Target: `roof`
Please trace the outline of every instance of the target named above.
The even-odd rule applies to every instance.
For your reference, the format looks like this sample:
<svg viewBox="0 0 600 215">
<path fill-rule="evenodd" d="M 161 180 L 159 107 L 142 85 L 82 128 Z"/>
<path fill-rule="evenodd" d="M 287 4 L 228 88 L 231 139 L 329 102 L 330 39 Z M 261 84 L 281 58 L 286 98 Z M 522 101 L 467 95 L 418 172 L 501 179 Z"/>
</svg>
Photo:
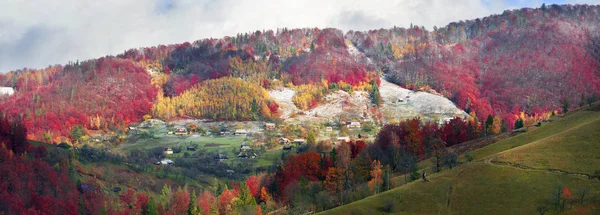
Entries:
<svg viewBox="0 0 600 215">
<path fill-rule="evenodd" d="M 275 126 L 275 123 L 265 123 L 266 126 Z"/>
<path fill-rule="evenodd" d="M 242 146 L 241 149 L 246 150 L 250 150 L 251 148 L 250 147 L 245 145 L 246 146 Z"/>
<path fill-rule="evenodd" d="M 303 142 L 306 140 L 304 139 L 294 139 L 293 142 Z"/>
</svg>

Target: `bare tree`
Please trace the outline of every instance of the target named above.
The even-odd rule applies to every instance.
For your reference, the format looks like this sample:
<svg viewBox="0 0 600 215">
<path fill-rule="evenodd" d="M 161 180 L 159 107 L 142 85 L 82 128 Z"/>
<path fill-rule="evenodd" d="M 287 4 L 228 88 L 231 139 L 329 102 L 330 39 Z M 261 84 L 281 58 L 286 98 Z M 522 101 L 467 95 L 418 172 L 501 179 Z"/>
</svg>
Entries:
<svg viewBox="0 0 600 215">
<path fill-rule="evenodd" d="M 584 199 L 587 194 L 589 194 L 590 191 L 589 188 L 585 187 L 583 188 L 582 188 L 577 191 L 577 196 L 579 197 L 579 201 L 581 205 L 582 204 L 584 203 Z"/>
</svg>

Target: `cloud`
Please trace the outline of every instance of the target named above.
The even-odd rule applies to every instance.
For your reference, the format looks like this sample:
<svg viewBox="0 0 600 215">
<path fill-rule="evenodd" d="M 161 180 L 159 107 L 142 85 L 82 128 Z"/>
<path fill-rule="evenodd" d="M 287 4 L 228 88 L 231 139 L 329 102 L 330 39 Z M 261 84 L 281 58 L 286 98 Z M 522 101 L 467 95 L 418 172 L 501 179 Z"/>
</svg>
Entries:
<svg viewBox="0 0 600 215">
<path fill-rule="evenodd" d="M 518 2 L 525 5 L 515 5 L 514 0 L 457 0 L 453 1 L 445 0 L 306 0 L 302 1 L 272 0 L 113 0 L 98 1 L 94 0 L 64 0 L 60 1 L 34 0 L 2 0 L 0 4 L 0 73 L 24 67 L 37 68 L 121 53 L 127 49 L 132 48 L 178 43 L 211 37 L 215 38 L 258 30 L 307 27 L 333 27 L 345 30 L 365 30 L 398 26 L 407 28 L 411 23 L 431 29 L 434 26 L 444 26 L 450 22 L 486 16 L 493 13 L 501 13 L 504 9 L 527 6 L 528 2 Z M 539 7 L 537 2 L 529 7 Z M 578 1 L 596 2 L 588 0 L 571 0 Z"/>
</svg>

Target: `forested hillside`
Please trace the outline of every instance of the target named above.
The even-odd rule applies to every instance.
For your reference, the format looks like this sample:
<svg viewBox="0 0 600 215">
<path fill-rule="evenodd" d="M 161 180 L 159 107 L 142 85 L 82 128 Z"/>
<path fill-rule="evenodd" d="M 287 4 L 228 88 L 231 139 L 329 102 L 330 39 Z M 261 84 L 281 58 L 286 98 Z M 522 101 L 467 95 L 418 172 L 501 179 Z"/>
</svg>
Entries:
<svg viewBox="0 0 600 215">
<path fill-rule="evenodd" d="M 410 88 L 432 87 L 450 98 L 460 107 L 468 111 L 475 111 L 481 120 L 490 114 L 500 115 L 508 122 L 512 122 L 517 118 L 516 113 L 523 111 L 528 114 L 534 115 L 559 109 L 564 105 L 570 108 L 589 98 L 596 97 L 600 89 L 600 62 L 599 47 L 600 32 L 600 10 L 598 6 L 561 6 L 553 5 L 539 9 L 525 9 L 509 11 L 480 19 L 456 22 L 430 32 L 416 26 L 408 29 L 398 28 L 375 30 L 367 32 L 350 32 L 345 36 L 356 44 L 358 48 L 375 61 L 380 69 L 389 75 L 391 81 Z"/>
<path fill-rule="evenodd" d="M 148 114 L 166 120 L 181 116 L 208 118 L 216 120 L 248 120 L 274 116 L 277 111 L 276 105 L 261 90 L 282 86 L 294 86 L 300 91 L 294 100 L 300 109 L 309 109 L 318 104 L 323 95 L 335 90 L 374 89 L 370 94 L 378 94 L 375 87 L 381 74 L 397 84 L 412 89 L 434 89 L 483 122 L 488 115 L 500 116 L 510 128 L 522 112 L 533 117 L 554 111 L 567 110 L 598 97 L 600 90 L 600 6 L 576 5 L 551 6 L 534 9 L 518 9 L 479 19 L 457 22 L 429 31 L 421 27 L 381 29 L 364 32 L 351 31 L 345 34 L 338 29 L 281 29 L 239 34 L 232 37 L 204 39 L 188 43 L 133 49 L 115 57 L 108 57 L 38 70 L 24 69 L 0 75 L 0 85 L 16 88 L 17 94 L 0 100 L 0 111 L 12 117 L 22 119 L 34 139 L 54 139 L 58 136 L 69 136 L 74 125 L 81 125 L 88 129 L 117 129 L 129 123 L 141 121 L 143 115 Z M 241 101 L 233 88 L 202 89 L 212 84 L 203 82 L 224 77 L 241 78 L 249 96 L 261 96 L 255 101 Z M 182 105 L 182 97 L 199 96 L 200 91 L 206 97 L 224 95 L 227 102 L 215 107 Z M 238 82 L 230 79 L 222 81 L 227 83 Z"/>
</svg>

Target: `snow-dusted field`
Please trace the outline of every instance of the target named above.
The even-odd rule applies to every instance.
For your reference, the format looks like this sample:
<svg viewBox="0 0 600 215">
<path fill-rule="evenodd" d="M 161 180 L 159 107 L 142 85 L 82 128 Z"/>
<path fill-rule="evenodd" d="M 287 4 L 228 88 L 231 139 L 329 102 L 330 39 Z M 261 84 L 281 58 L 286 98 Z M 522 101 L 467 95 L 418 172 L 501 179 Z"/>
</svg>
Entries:
<svg viewBox="0 0 600 215">
<path fill-rule="evenodd" d="M 370 102 L 368 93 L 364 91 L 356 91 L 350 94 L 341 90 L 328 95 L 322 100 L 318 106 L 310 110 L 300 110 L 293 104 L 292 99 L 295 94 L 295 90 L 288 88 L 280 88 L 282 89 L 268 91 L 271 97 L 279 103 L 284 121 L 291 123 L 316 123 L 328 121 L 335 121 L 341 117 L 347 120 L 371 119 L 376 122 L 375 115 L 368 109 L 373 107 Z M 389 82 L 382 79 L 380 87 L 380 92 L 383 102 L 378 110 L 383 116 L 383 122 L 397 121 L 417 117 L 427 120 L 436 120 L 442 118 L 446 118 L 466 115 L 466 113 L 458 108 L 449 100 L 441 96 L 423 92 L 414 92 Z"/>
</svg>

